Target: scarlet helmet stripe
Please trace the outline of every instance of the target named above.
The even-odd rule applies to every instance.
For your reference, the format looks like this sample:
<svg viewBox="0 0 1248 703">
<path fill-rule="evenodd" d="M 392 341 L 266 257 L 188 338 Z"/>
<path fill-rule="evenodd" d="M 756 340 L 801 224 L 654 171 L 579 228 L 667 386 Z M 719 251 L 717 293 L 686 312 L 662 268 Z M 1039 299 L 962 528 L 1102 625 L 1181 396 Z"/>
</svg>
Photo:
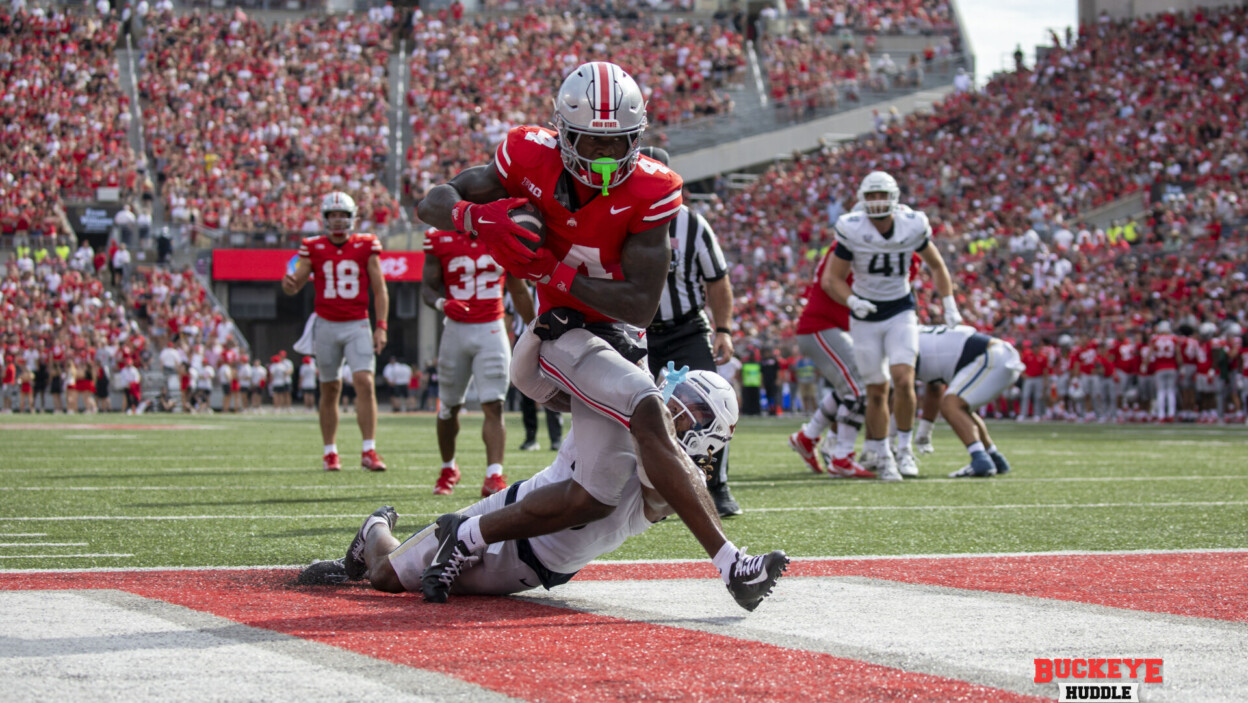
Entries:
<svg viewBox="0 0 1248 703">
<path fill-rule="evenodd" d="M 611 65 L 606 62 L 598 62 L 600 102 L 600 119 L 611 119 L 611 106 L 610 104 L 612 95 L 611 86 Z"/>
</svg>

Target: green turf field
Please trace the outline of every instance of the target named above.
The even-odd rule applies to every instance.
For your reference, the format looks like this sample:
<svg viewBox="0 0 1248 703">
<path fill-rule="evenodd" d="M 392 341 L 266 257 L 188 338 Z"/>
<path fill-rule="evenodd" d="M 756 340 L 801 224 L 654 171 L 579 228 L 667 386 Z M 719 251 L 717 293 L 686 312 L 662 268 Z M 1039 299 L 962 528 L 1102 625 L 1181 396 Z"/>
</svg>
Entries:
<svg viewBox="0 0 1248 703">
<path fill-rule="evenodd" d="M 319 434 L 314 416 L 0 416 L 0 569 L 292 565 L 340 555 L 365 515 L 384 503 L 397 506 L 401 536 L 477 499 L 485 468 L 479 414 L 464 417 L 459 461 L 464 477 L 454 497 L 435 497 L 430 492 L 439 467 L 432 416 L 382 416 L 378 447 L 392 469 L 382 474 L 352 469 L 360 441 L 353 417 L 345 417 L 339 443 L 347 469 L 334 475 L 320 471 Z M 829 479 L 811 474 L 786 444 L 800 420 L 745 419 L 732 443 L 731 485 L 746 514 L 726 521 L 730 538 L 756 552 L 782 547 L 794 556 L 874 555 L 1248 547 L 1248 428 L 991 424 L 990 430 L 1015 467 L 1010 475 L 991 479 L 945 479 L 967 459 L 947 426 L 937 426 L 936 454 L 921 458 L 922 478 L 897 484 Z M 678 521 L 669 519 L 607 557 L 619 559 L 702 558 L 701 549 Z M 507 472 L 512 481 L 533 474 L 553 458 L 551 451 L 518 452 L 520 417 L 512 415 Z M 149 425 L 193 425 L 196 429 L 152 430 Z"/>
</svg>

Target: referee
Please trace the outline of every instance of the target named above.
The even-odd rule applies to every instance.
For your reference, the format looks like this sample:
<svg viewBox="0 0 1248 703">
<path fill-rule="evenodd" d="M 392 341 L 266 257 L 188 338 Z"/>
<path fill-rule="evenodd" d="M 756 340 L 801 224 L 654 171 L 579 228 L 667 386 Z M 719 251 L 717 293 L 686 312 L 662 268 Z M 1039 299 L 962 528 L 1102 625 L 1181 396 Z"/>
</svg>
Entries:
<svg viewBox="0 0 1248 703">
<path fill-rule="evenodd" d="M 669 227 L 672 252 L 672 259 L 659 309 L 647 332 L 650 371 L 657 377 L 671 360 L 677 368 L 686 365 L 692 370 L 714 371 L 732 358 L 734 352 L 730 326 L 733 306 L 733 292 L 727 274 L 727 264 L 715 235 L 705 218 L 683 205 Z M 728 450 L 726 446 L 724 451 L 714 458 L 708 488 L 721 517 L 740 515 L 742 511 L 727 486 Z M 669 154 L 662 148 L 644 147 L 640 153 L 669 165 Z M 714 322 L 714 336 L 704 310 L 708 302 Z"/>
</svg>

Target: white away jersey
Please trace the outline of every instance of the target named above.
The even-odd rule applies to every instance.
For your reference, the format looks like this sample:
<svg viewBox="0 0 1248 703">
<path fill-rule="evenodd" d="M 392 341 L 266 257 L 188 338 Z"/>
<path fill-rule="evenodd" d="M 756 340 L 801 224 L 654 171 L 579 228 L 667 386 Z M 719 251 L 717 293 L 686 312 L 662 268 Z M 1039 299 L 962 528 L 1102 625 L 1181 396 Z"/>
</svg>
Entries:
<svg viewBox="0 0 1248 703">
<path fill-rule="evenodd" d="M 973 327 L 962 325 L 950 328 L 943 325 L 924 325 L 919 327 L 919 356 L 916 378 L 925 383 L 936 381 L 949 382 L 960 368 L 985 350 L 990 337 L 977 332 Z M 964 360 L 964 354 L 969 357 Z"/>
<path fill-rule="evenodd" d="M 841 215 L 834 226 L 838 245 L 835 250 L 836 255 L 851 262 L 853 276 L 852 291 L 858 297 L 872 301 L 894 301 L 910 294 L 909 272 L 912 255 L 930 244 L 931 227 L 925 214 L 903 205 L 898 207 L 893 216 L 893 235 L 887 238 L 880 234 L 865 213 L 856 211 Z"/>
</svg>

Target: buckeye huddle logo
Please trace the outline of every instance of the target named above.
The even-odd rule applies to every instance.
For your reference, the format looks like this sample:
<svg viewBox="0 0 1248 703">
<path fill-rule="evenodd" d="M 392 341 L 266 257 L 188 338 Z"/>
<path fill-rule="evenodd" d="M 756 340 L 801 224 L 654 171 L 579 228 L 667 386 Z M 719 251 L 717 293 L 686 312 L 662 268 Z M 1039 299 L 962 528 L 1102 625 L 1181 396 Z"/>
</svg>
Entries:
<svg viewBox="0 0 1248 703">
<path fill-rule="evenodd" d="M 1140 701 L 1140 679 L 1144 683 L 1163 683 L 1162 669 L 1163 658 L 1058 659 L 1036 658 L 1034 662 L 1035 672 L 1034 683 L 1049 683 L 1056 680 L 1058 685 L 1058 701 L 1064 702 L 1077 701 Z M 1127 683 L 1121 683 L 1123 679 L 1133 680 Z"/>
</svg>

